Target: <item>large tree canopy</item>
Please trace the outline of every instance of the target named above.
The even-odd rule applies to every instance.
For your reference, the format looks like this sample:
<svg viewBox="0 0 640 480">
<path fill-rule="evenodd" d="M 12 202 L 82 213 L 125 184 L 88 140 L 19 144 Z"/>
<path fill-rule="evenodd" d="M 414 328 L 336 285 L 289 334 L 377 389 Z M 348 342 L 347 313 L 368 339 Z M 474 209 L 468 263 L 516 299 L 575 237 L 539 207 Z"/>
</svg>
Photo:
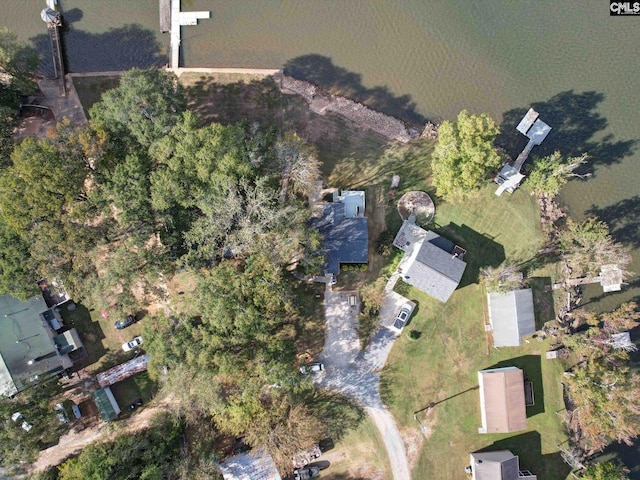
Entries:
<svg viewBox="0 0 640 480">
<path fill-rule="evenodd" d="M 186 105 L 182 87 L 172 73 L 158 69 L 139 70 L 134 69 L 122 75 L 119 87 L 104 93 L 100 102 L 96 103 L 90 110 L 91 121 L 98 128 L 104 128 L 113 135 L 113 140 L 122 139 L 125 143 L 131 138 L 144 147 L 148 147 L 155 141 L 166 135 L 177 122 L 184 110 Z"/>
<path fill-rule="evenodd" d="M 624 271 L 631 262 L 631 257 L 628 248 L 614 241 L 610 234 L 607 224 L 596 218 L 591 217 L 582 222 L 577 223 L 569 219 L 567 223 L 567 228 L 563 230 L 559 238 L 559 246 L 570 270 L 571 277 L 593 276 L 598 275 L 602 266 L 612 264 Z"/>
<path fill-rule="evenodd" d="M 17 41 L 17 36 L 5 28 L 0 28 L 0 83 L 8 84 L 14 89 L 26 95 L 32 94 L 35 89 L 36 85 L 34 78 L 38 63 L 38 58 L 36 50 L 30 46 L 22 44 Z M 4 73 L 8 78 L 1 78 Z"/>
<path fill-rule="evenodd" d="M 611 313 L 595 316 L 590 321 L 591 327 L 582 332 L 566 338 L 564 342 L 581 360 L 566 379 L 567 390 L 573 406 L 569 414 L 569 427 L 577 444 L 588 454 L 601 450 L 614 441 L 629 443 L 640 434 L 640 409 L 636 400 L 640 394 L 640 374 L 630 367 L 628 350 L 612 339 L 612 335 L 622 328 L 629 328 L 637 325 L 640 315 L 635 304 L 626 304 Z"/>
<path fill-rule="evenodd" d="M 577 157 L 562 158 L 561 153 L 557 151 L 548 156 L 540 158 L 536 158 L 532 161 L 531 170 L 526 180 L 526 184 L 531 191 L 538 195 L 545 194 L 553 196 L 558 195 L 561 189 L 567 182 L 571 176 L 578 176 L 573 173 L 581 164 L 587 163 L 587 154 Z"/>
<path fill-rule="evenodd" d="M 497 168 L 503 162 L 493 144 L 499 130 L 495 122 L 486 114 L 476 114 L 470 115 L 464 110 L 458 115 L 457 122 L 444 121 L 438 131 L 439 139 L 432 156 L 433 183 L 439 196 L 449 200 L 460 200 L 481 188 L 485 181 L 488 172 Z"/>
</svg>

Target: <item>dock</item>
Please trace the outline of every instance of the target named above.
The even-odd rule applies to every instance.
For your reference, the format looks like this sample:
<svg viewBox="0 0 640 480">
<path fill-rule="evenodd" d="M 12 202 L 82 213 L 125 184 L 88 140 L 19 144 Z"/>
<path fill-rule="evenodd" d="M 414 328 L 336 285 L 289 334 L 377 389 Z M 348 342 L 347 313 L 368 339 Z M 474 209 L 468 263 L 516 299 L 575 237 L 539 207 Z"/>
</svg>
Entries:
<svg viewBox="0 0 640 480">
<path fill-rule="evenodd" d="M 171 64 L 171 68 L 175 70 L 179 68 L 180 64 L 181 26 L 190 26 L 198 24 L 199 19 L 207 19 L 211 17 L 211 12 L 207 11 L 181 12 L 181 0 L 161 0 L 160 5 L 164 2 L 170 2 L 171 6 L 170 13 L 170 28 Z M 161 30 L 163 19 L 161 13 Z"/>
<path fill-rule="evenodd" d="M 171 0 L 159 0 L 159 19 L 160 29 L 161 33 L 168 33 L 171 29 Z"/>
</svg>

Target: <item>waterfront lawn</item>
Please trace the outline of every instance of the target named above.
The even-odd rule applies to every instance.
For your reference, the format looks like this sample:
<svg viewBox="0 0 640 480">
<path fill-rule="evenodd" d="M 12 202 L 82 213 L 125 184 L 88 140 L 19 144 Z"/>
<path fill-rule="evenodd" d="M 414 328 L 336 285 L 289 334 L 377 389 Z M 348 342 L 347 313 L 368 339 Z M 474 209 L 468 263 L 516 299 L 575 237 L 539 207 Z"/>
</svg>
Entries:
<svg viewBox="0 0 640 480">
<path fill-rule="evenodd" d="M 119 85 L 120 76 L 103 76 L 72 76 L 72 81 L 84 110 L 86 116 L 89 117 L 88 112 L 95 102 L 96 103 L 101 100 L 102 93 L 108 90 L 118 87 Z"/>
<path fill-rule="evenodd" d="M 419 338 L 411 339 L 406 331 L 395 343 L 382 376 L 381 389 L 384 401 L 390 408 L 400 425 L 410 428 L 419 427 L 412 413 L 436 401 L 435 407 L 418 415 L 430 437 L 423 444 L 413 479 L 455 479 L 464 477 L 464 467 L 468 464 L 470 452 L 487 448 L 508 448 L 520 457 L 521 467 L 529 469 L 543 478 L 564 479 L 569 471 L 558 453 L 558 446 L 566 439 L 558 412 L 563 409 L 562 391 L 559 382 L 564 367 L 560 360 L 546 360 L 544 355 L 551 340 L 543 342 L 534 337 L 518 348 L 494 349 L 484 329 L 486 318 L 486 296 L 476 280 L 479 267 L 498 264 L 505 259 L 522 262 L 533 258 L 543 242 L 535 199 L 521 190 L 511 196 L 495 197 L 493 186 L 488 186 L 475 200 L 457 205 L 436 203 L 435 228 L 467 250 L 465 260 L 468 264 L 461 286 L 445 305 L 400 281 L 395 289 L 417 303 L 418 309 L 407 329 L 419 332 Z M 520 366 L 534 383 L 536 405 L 528 408 L 528 430 L 508 435 L 479 435 L 480 417 L 477 370 L 506 365 Z M 551 312 L 553 307 L 544 303 L 552 300 L 541 297 L 538 311 Z M 535 276 L 539 271 L 531 270 L 530 275 Z"/>
</svg>

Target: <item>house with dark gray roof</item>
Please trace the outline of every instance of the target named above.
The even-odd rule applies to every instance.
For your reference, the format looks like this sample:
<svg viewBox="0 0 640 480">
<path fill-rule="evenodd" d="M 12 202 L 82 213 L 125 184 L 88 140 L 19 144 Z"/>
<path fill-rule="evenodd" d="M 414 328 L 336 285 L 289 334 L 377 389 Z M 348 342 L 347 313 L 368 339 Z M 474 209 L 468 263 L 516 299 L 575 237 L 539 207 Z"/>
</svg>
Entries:
<svg viewBox="0 0 640 480">
<path fill-rule="evenodd" d="M 344 191 L 339 194 L 334 194 L 334 202 L 323 202 L 321 215 L 310 220 L 309 224 L 318 229 L 323 238 L 323 245 L 325 252 L 325 261 L 324 270 L 325 274 L 339 274 L 341 264 L 359 264 L 368 263 L 368 219 L 364 216 L 365 208 L 365 199 L 363 191 Z"/>
<path fill-rule="evenodd" d="M 393 242 L 394 246 L 406 252 L 398 268 L 404 281 L 442 302 L 446 302 L 458 286 L 465 270 L 466 264 L 463 260 L 465 250 L 432 231 L 423 229 L 408 219 L 403 224 Z"/>
<path fill-rule="evenodd" d="M 467 470 L 471 470 L 472 480 L 537 480 L 537 476 L 526 470 L 521 470 L 519 464 L 519 457 L 515 455 L 509 450 L 496 450 L 498 451 L 476 452 L 470 454 L 470 466 Z"/>
<path fill-rule="evenodd" d="M 522 337 L 533 334 L 536 331 L 535 322 L 533 296 L 531 289 L 521 289 L 503 293 L 491 292 L 487 294 L 488 300 L 489 321 L 493 332 L 493 342 L 495 347 L 516 346 L 520 346 Z"/>
<path fill-rule="evenodd" d="M 38 381 L 44 375 L 60 373 L 73 366 L 73 361 L 69 354 L 84 347 L 75 329 L 66 329 L 60 316 L 55 310 L 48 308 L 42 296 L 35 296 L 23 301 L 9 295 L 0 295 L 0 395 L 12 396 Z"/>
</svg>

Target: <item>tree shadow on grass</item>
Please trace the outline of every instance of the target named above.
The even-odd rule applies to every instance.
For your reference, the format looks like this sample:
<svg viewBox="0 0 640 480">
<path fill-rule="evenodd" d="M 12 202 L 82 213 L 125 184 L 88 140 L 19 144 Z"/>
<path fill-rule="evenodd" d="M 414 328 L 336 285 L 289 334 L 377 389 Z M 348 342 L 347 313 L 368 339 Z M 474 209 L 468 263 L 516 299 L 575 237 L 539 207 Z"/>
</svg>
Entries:
<svg viewBox="0 0 640 480">
<path fill-rule="evenodd" d="M 563 460 L 560 452 L 547 454 L 543 454 L 540 433 L 533 431 L 496 441 L 491 445 L 480 450 L 480 452 L 484 452 L 500 450 L 509 450 L 515 455 L 519 456 L 519 466 L 521 470 L 529 470 L 539 478 L 556 479 L 562 479 L 566 478 L 571 469 Z"/>
<path fill-rule="evenodd" d="M 83 343 L 83 347 L 88 355 L 78 361 L 76 367 L 83 368 L 98 362 L 108 353 L 103 345 L 102 340 L 106 338 L 101 326 L 98 321 L 93 321 L 89 311 L 84 305 L 77 303 L 75 309 L 71 311 L 68 308 L 71 302 L 69 302 L 60 306 L 60 313 L 66 327 L 75 328 L 78 332 Z"/>
<path fill-rule="evenodd" d="M 452 223 L 444 227 L 436 227 L 435 231 L 468 251 L 464 256 L 464 260 L 467 264 L 466 268 L 458 288 L 462 288 L 471 284 L 478 283 L 479 279 L 479 272 L 481 268 L 490 266 L 496 267 L 502 263 L 506 259 L 504 248 L 502 245 L 496 242 L 491 238 L 476 231 L 465 225 L 459 225 Z"/>
<path fill-rule="evenodd" d="M 545 412 L 544 405 L 544 390 L 540 355 L 526 355 L 502 361 L 489 367 L 491 369 L 501 368 L 514 366 L 521 369 L 524 373 L 525 381 L 531 381 L 533 385 L 534 400 L 535 404 L 526 407 L 527 418 L 540 414 Z"/>
<path fill-rule="evenodd" d="M 534 156 L 543 157 L 551 154 L 557 150 L 565 156 L 578 156 L 584 153 L 589 153 L 589 162 L 578 169 L 577 173 L 593 173 L 595 165 L 609 165 L 620 162 L 623 158 L 633 154 L 638 140 L 615 140 L 614 134 L 602 134 L 608 126 L 607 120 L 598 111 L 599 106 L 605 98 L 603 93 L 592 91 L 579 93 L 569 90 L 557 94 L 545 102 L 533 102 L 530 106 L 540 114 L 540 119 L 553 128 L 541 145 L 535 147 L 533 151 Z M 503 121 L 500 127 L 501 132 L 496 139 L 495 144 L 505 149 L 509 156 L 515 159 L 529 140 L 515 129 L 530 107 L 523 107 L 509 110 L 503 114 Z"/>
<path fill-rule="evenodd" d="M 325 434 L 330 438 L 333 443 L 337 443 L 348 431 L 357 427 L 364 419 L 366 415 L 364 409 L 348 398 L 342 395 L 325 390 L 317 389 L 313 389 L 303 393 L 304 402 L 315 417 L 321 419 L 324 426 Z"/>
<path fill-rule="evenodd" d="M 555 311 L 553 295 L 551 288 L 552 282 L 550 277 L 529 277 L 529 285 L 533 293 L 535 324 L 537 330 L 541 329 L 544 324 L 555 319 Z"/>
<path fill-rule="evenodd" d="M 134 68 L 142 68 L 158 67 L 166 64 L 168 60 L 167 56 L 161 53 L 162 47 L 153 32 L 137 24 L 131 24 L 102 33 L 93 33 L 74 29 L 71 23 L 67 22 L 63 28 L 61 42 L 65 64 L 65 72 L 91 72 L 122 71 Z M 48 34 L 41 34 L 30 38 L 41 57 L 40 71 L 43 75 L 52 77 L 54 73 L 50 38 Z M 74 9 L 69 12 L 74 12 L 79 9 Z"/>
<path fill-rule="evenodd" d="M 362 75 L 347 70 L 334 64 L 330 58 L 317 54 L 310 54 L 294 58 L 286 62 L 284 66 L 285 74 L 311 83 L 330 93 L 344 96 L 363 104 L 373 109 L 400 119 L 411 124 L 424 125 L 427 119 L 417 112 L 417 106 L 410 95 L 395 96 L 386 86 L 378 86 L 370 88 L 364 86 L 362 82 Z"/>
</svg>

